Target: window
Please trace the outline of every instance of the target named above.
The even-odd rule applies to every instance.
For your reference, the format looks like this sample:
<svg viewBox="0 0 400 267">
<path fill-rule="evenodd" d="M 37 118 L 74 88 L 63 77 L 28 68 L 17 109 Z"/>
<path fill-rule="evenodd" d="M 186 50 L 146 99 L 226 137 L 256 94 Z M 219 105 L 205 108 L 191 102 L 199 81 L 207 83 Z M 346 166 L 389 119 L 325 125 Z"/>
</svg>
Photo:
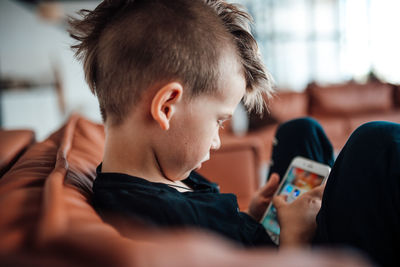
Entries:
<svg viewBox="0 0 400 267">
<path fill-rule="evenodd" d="M 304 89 L 309 82 L 314 81 L 321 83 L 335 83 L 353 79 L 363 81 L 372 70 L 380 78 L 389 82 L 400 83 L 400 76 L 398 71 L 400 63 L 400 37 L 397 33 L 400 23 L 398 16 L 400 9 L 400 1 L 394 0 L 243 0 L 238 2 L 243 4 L 255 18 L 255 24 L 253 30 L 265 62 L 268 68 L 272 73 L 278 87 L 299 91 Z"/>
</svg>

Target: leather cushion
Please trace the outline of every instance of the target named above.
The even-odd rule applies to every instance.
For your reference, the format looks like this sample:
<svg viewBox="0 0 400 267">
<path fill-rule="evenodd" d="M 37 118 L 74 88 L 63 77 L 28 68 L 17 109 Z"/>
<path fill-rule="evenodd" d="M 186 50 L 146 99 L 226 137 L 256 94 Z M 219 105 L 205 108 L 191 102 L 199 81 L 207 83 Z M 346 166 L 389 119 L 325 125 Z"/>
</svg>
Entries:
<svg viewBox="0 0 400 267">
<path fill-rule="evenodd" d="M 35 139 L 34 132 L 30 130 L 0 130 L 0 177 L 7 171 L 11 168 L 11 167 L 30 145 L 34 143 Z"/>
<path fill-rule="evenodd" d="M 271 116 L 277 119 L 277 121 L 282 122 L 292 119 L 307 116 L 308 112 L 308 97 L 305 93 L 285 91 L 281 91 L 283 92 L 278 92 L 276 96 L 270 101 L 270 108 Z"/>
<path fill-rule="evenodd" d="M 95 174 L 95 167 L 101 162 L 104 139 L 103 127 L 75 115 L 70 118 L 64 127 L 60 129 L 44 141 L 31 146 L 10 171 L 6 173 L 0 181 L 0 209 L 3 213 L 0 217 L 0 254 L 25 248 L 38 246 L 42 247 L 66 235 L 71 237 L 80 233 L 91 239 L 98 238 L 91 234 L 92 228 L 103 232 L 103 237 L 111 236 L 119 237 L 117 231 L 102 221 L 90 204 L 90 190 Z"/>
<path fill-rule="evenodd" d="M 323 87 L 319 86 L 313 86 L 309 88 L 311 115 L 349 115 L 378 112 L 385 112 L 391 110 L 393 107 L 392 94 L 392 87 L 385 84 L 375 83 L 363 84 L 347 83 L 349 84 L 335 85 Z"/>
</svg>

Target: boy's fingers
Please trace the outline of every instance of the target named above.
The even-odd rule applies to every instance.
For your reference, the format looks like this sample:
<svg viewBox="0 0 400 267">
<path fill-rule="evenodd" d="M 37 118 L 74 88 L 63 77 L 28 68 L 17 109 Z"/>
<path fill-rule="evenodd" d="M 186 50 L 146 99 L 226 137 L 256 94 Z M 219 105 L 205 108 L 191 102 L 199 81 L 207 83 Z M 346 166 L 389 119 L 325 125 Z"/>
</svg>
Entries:
<svg viewBox="0 0 400 267">
<path fill-rule="evenodd" d="M 279 183 L 279 174 L 277 173 L 272 173 L 270 177 L 269 181 L 277 179 Z"/>
<path fill-rule="evenodd" d="M 265 197 L 270 197 L 274 194 L 277 189 L 279 185 L 279 175 L 276 173 L 272 173 L 268 181 L 261 191 L 262 192 L 261 194 Z"/>
<path fill-rule="evenodd" d="M 279 182 L 280 178 L 279 174 L 275 173 L 272 173 L 268 182 L 269 183 L 279 185 Z"/>
<path fill-rule="evenodd" d="M 325 184 L 323 184 L 319 186 L 314 188 L 311 190 L 309 192 L 310 195 L 320 198 L 322 198 L 325 187 Z"/>
<path fill-rule="evenodd" d="M 287 196 L 285 195 L 277 195 L 279 196 L 275 196 L 272 201 L 274 206 L 278 209 L 279 209 L 279 207 L 287 205 L 287 200 L 286 202 Z"/>
</svg>

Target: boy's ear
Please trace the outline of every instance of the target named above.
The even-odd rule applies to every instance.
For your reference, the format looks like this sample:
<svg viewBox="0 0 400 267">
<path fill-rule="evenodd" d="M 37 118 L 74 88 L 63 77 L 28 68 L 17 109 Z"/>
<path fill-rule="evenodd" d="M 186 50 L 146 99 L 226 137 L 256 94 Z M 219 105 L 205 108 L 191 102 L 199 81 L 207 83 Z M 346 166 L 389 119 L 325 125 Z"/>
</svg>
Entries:
<svg viewBox="0 0 400 267">
<path fill-rule="evenodd" d="M 175 112 L 176 106 L 175 104 L 181 100 L 183 92 L 183 87 L 180 83 L 176 82 L 171 82 L 162 87 L 156 94 L 152 99 L 151 108 L 151 114 L 154 120 L 158 122 L 163 130 L 168 130 L 170 126 L 170 121 Z"/>
</svg>

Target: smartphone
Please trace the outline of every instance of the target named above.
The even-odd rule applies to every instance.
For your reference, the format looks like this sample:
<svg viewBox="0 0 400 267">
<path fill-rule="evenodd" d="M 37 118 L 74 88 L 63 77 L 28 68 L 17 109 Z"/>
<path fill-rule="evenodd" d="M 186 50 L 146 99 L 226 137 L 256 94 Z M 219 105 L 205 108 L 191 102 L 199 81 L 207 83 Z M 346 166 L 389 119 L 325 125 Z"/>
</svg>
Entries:
<svg viewBox="0 0 400 267">
<path fill-rule="evenodd" d="M 303 157 L 295 157 L 292 161 L 287 170 L 275 195 L 287 195 L 287 202 L 292 202 L 302 194 L 324 183 L 330 172 L 330 166 L 322 164 Z M 277 211 L 271 201 L 266 211 L 260 222 L 264 227 L 274 243 L 279 244 L 280 227 L 277 218 Z"/>
</svg>

